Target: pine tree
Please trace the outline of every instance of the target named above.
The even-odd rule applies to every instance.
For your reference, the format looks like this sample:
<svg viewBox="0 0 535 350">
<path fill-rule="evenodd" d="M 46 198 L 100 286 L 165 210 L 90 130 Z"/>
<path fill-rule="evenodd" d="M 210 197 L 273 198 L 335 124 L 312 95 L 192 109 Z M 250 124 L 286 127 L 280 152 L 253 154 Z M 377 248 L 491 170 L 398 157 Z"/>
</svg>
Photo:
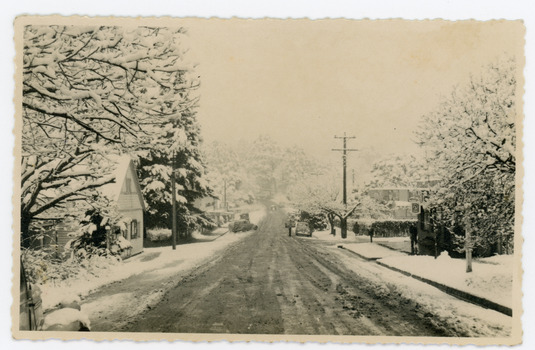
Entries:
<svg viewBox="0 0 535 350">
<path fill-rule="evenodd" d="M 199 225 L 210 225 L 211 223 L 194 205 L 195 199 L 214 195 L 206 180 L 204 160 L 200 150 L 201 141 L 200 130 L 194 111 L 190 110 L 173 120 L 166 136 L 160 141 L 158 145 L 143 153 L 139 156 L 138 175 L 143 194 L 147 205 L 146 222 L 148 227 L 162 227 L 171 228 L 172 198 L 171 183 L 173 156 L 175 163 L 176 196 L 178 216 L 177 225 L 180 235 L 186 235 Z"/>
</svg>

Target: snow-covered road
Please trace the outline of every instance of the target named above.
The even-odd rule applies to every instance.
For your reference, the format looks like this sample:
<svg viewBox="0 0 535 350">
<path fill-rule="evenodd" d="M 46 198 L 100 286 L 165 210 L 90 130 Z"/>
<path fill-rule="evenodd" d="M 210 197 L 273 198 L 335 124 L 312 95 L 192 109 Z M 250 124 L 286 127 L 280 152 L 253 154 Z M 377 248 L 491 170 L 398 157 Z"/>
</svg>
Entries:
<svg viewBox="0 0 535 350">
<path fill-rule="evenodd" d="M 97 326 L 97 330 L 109 330 L 100 326 L 108 324 L 111 330 L 130 332 L 219 333 L 366 335 L 468 337 L 507 337 L 511 330 L 511 318 L 499 313 L 483 309 L 450 296 L 428 285 L 397 273 L 338 248 L 332 241 L 301 237 L 288 237 L 282 213 L 271 212 L 265 221 L 260 223 L 259 230 L 222 252 L 217 262 L 201 266 L 173 286 L 154 290 L 154 294 L 162 293 L 161 301 L 144 308 L 142 313 L 118 327 L 105 322 Z M 126 289 L 136 288 L 132 281 Z"/>
</svg>

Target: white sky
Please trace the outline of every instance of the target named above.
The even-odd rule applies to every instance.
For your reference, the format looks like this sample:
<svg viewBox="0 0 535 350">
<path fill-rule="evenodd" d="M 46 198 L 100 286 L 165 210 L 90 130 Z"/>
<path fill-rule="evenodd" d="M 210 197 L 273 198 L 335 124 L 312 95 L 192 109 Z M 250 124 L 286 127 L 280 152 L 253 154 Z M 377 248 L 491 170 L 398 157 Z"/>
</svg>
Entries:
<svg viewBox="0 0 535 350">
<path fill-rule="evenodd" d="M 391 21 L 374 22 L 338 21 L 260 21 L 244 20 L 233 23 L 221 20 L 189 26 L 191 44 L 190 58 L 200 63 L 196 70 L 201 77 L 199 119 L 203 128 L 203 135 L 206 143 L 214 140 L 231 142 L 240 138 L 251 139 L 266 133 L 284 145 L 296 144 L 308 151 L 320 156 L 335 156 L 331 149 L 341 147 L 341 141 L 332 138 L 345 132 L 358 138 L 350 141 L 349 146 L 374 148 L 378 153 L 413 152 L 416 148 L 411 139 L 419 117 L 436 106 L 439 96 L 448 94 L 454 85 L 466 81 L 470 73 L 477 73 L 481 68 L 501 54 L 517 52 L 522 46 L 523 38 L 520 26 L 496 22 L 483 22 L 475 23 Z"/>
</svg>

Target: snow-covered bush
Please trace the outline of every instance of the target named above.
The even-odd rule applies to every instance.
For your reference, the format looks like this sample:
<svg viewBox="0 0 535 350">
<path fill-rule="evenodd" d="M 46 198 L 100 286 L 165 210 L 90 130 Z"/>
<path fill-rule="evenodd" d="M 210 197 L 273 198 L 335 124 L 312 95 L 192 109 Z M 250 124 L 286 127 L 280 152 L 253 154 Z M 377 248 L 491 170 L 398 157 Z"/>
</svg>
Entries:
<svg viewBox="0 0 535 350">
<path fill-rule="evenodd" d="M 98 256 L 111 256 L 116 259 L 133 248 L 131 243 L 122 236 L 115 234 L 111 234 L 111 227 L 125 228 L 124 220 L 116 220 L 114 225 L 110 219 L 104 216 L 97 210 L 88 210 L 85 217 L 80 223 L 80 229 L 71 235 L 75 237 L 65 245 L 65 255 L 72 259 L 76 260 L 82 263 L 85 259 Z"/>
<path fill-rule="evenodd" d="M 28 280 L 33 283 L 40 285 L 50 284 L 55 285 L 62 281 L 75 278 L 81 275 L 86 274 L 95 275 L 100 270 L 116 264 L 121 260 L 118 256 L 110 255 L 96 255 L 86 251 L 78 253 L 74 259 L 66 258 L 58 258 L 55 251 L 44 249 L 26 249 L 22 251 L 22 256 Z M 65 257 L 65 254 L 59 257 Z"/>
<path fill-rule="evenodd" d="M 44 284 L 50 282 L 59 281 L 71 278 L 77 275 L 80 269 L 80 264 L 72 260 L 68 260 L 64 261 L 56 257 L 56 253 L 50 250 L 44 249 L 23 249 L 22 256 L 28 280 L 32 283 L 39 284 Z"/>
<path fill-rule="evenodd" d="M 308 223 L 311 229 L 318 231 L 321 231 L 327 229 L 328 225 L 327 221 L 324 214 L 322 213 L 309 213 L 305 211 L 301 211 L 300 214 L 300 221 L 304 221 Z"/>
<path fill-rule="evenodd" d="M 147 230 L 147 237 L 150 241 L 154 242 L 159 241 L 163 241 L 167 240 L 171 238 L 172 232 L 170 229 L 164 228 L 153 228 L 155 229 L 151 229 Z"/>
</svg>

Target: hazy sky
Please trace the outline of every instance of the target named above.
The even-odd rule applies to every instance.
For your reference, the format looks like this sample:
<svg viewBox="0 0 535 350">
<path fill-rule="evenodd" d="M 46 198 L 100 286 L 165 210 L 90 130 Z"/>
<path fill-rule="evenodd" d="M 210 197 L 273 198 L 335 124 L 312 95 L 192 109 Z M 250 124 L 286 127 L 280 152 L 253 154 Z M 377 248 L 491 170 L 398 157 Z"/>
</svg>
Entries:
<svg viewBox="0 0 535 350">
<path fill-rule="evenodd" d="M 331 148 L 341 146 L 341 141 L 332 137 L 346 132 L 357 137 L 349 143 L 355 148 L 370 147 L 381 153 L 413 151 L 412 134 L 421 115 L 431 110 L 437 105 L 440 95 L 447 95 L 454 85 L 465 82 L 471 73 L 477 74 L 483 66 L 504 54 L 517 54 L 523 45 L 522 26 L 517 22 L 370 21 L 330 20 L 315 21 L 250 20 L 208 20 L 189 24 L 190 58 L 199 64 L 196 70 L 201 77 L 199 118 L 206 142 L 256 138 L 260 134 L 267 134 L 286 146 L 296 144 L 318 156 L 332 155 Z"/>
</svg>

